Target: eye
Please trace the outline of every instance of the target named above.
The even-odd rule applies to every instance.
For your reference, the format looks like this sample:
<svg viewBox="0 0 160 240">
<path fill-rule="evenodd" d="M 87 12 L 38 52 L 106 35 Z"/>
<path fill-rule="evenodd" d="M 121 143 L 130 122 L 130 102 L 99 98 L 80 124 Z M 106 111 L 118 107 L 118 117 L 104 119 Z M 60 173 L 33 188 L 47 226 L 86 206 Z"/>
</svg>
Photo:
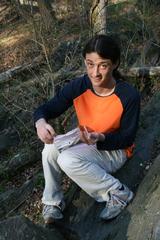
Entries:
<svg viewBox="0 0 160 240">
<path fill-rule="evenodd" d="M 94 64 L 90 62 L 88 62 L 86 63 L 87 67 L 92 68 L 94 67 Z"/>
<path fill-rule="evenodd" d="M 111 65 L 108 63 L 102 63 L 100 66 L 101 69 L 104 70 Z"/>
<path fill-rule="evenodd" d="M 108 66 L 108 64 L 101 64 L 100 67 L 102 69 L 106 69 Z"/>
</svg>

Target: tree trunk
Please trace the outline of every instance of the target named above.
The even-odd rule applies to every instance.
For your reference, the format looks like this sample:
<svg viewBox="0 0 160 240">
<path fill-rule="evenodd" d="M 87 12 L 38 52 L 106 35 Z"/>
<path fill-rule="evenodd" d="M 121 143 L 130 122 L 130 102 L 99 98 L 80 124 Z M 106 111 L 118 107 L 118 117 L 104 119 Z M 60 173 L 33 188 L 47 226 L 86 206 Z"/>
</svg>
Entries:
<svg viewBox="0 0 160 240">
<path fill-rule="evenodd" d="M 90 19 L 92 31 L 93 34 L 99 33 L 97 34 L 106 34 L 107 26 L 107 8 L 108 0 L 94 0 L 93 4 L 91 8 L 90 15 Z"/>
<path fill-rule="evenodd" d="M 99 29 L 101 34 L 105 34 L 106 33 L 107 25 L 107 7 L 108 1 L 104 0 L 100 0 L 99 3 L 99 19 L 100 27 Z"/>
<path fill-rule="evenodd" d="M 149 77 L 158 76 L 160 75 L 160 67 L 158 66 L 156 67 L 135 67 L 128 69 L 126 73 L 124 71 L 124 76 L 135 77 L 147 77 L 145 78 Z"/>
</svg>

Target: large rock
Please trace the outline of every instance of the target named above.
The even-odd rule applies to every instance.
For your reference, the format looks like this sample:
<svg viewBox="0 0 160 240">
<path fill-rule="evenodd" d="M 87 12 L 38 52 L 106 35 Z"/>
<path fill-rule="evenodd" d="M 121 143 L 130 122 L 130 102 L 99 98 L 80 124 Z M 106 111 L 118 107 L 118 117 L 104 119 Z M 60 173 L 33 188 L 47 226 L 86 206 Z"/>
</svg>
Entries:
<svg viewBox="0 0 160 240">
<path fill-rule="evenodd" d="M 32 191 L 33 191 L 34 185 L 34 179 L 32 179 L 27 181 L 19 188 L 14 188 L 9 190 L 5 192 L 0 194 L 0 220 L 3 216 L 4 217 L 15 210 L 15 209 L 23 203 L 24 203 L 27 198 Z"/>
<path fill-rule="evenodd" d="M 153 231 L 156 240 L 159 235 L 160 227 L 156 222 L 159 216 L 160 202 L 159 195 L 160 197 L 159 180 L 159 174 L 160 170 L 159 165 L 153 165 L 153 171 L 151 166 L 153 154 L 155 148 L 155 144 L 160 142 L 160 99 L 160 93 L 157 93 L 148 104 L 141 115 L 141 119 L 140 128 L 137 136 L 136 143 L 137 147 L 133 158 L 127 162 L 127 163 L 116 175 L 121 181 L 125 183 L 135 192 L 142 179 L 144 179 L 140 192 L 139 191 L 132 203 L 114 220 L 105 222 L 100 221 L 99 216 L 100 212 L 104 206 L 104 204 L 98 204 L 86 194 L 82 191 L 77 192 L 65 213 L 65 218 L 62 227 L 65 226 L 75 231 L 80 240 L 88 240 L 92 239 L 105 240 L 103 239 L 112 240 L 120 240 L 130 239 L 145 240 L 149 238 L 145 237 Z M 144 211 L 145 207 L 149 211 L 154 213 L 147 216 Z M 149 177 L 144 178 L 144 177 L 147 172 L 146 168 L 149 169 L 150 173 Z M 135 238 L 136 234 L 138 234 L 139 224 L 142 223 L 139 232 L 140 234 Z M 145 227 L 149 229 L 148 231 L 144 232 Z M 155 214 L 157 214 L 157 218 L 153 219 Z M 148 218 L 145 222 L 144 217 Z M 150 224 L 153 226 L 151 230 Z M 158 162 L 160 158 L 155 161 Z"/>
<path fill-rule="evenodd" d="M 20 216 L 16 216 L 0 222 L 0 240 L 64 240 L 63 236 L 55 229 L 49 230 L 42 227 L 34 224 L 28 219 L 24 217 Z"/>
<path fill-rule="evenodd" d="M 160 240 L 160 155 L 159 155 L 154 162 L 154 163 L 147 175 L 143 180 L 139 187 L 134 201 L 131 207 L 129 207 L 131 216 L 130 222 L 129 223 L 127 232 L 128 240 L 144 240 L 148 239 L 153 240 Z"/>
<path fill-rule="evenodd" d="M 16 154 L 10 158 L 9 158 L 4 162 L 0 163 L 0 179 L 4 178 L 7 176 L 12 176 L 16 174 L 19 171 L 24 168 L 28 165 L 31 164 L 31 165 L 35 163 L 37 160 L 41 159 L 41 154 L 35 150 L 27 148 L 25 149 L 20 149 L 20 151 Z"/>
<path fill-rule="evenodd" d="M 6 151 L 11 147 L 18 145 L 19 142 L 19 138 L 16 132 L 9 132 L 9 128 L 8 131 L 7 129 L 8 133 L 1 133 L 0 136 L 0 152 L 2 152 Z"/>
<path fill-rule="evenodd" d="M 8 119 L 8 114 L 5 108 L 1 105 L 0 106 L 0 131 L 2 131 L 6 125 L 6 123 Z"/>
<path fill-rule="evenodd" d="M 16 132 L 13 127 L 14 123 L 11 124 L 11 117 L 9 113 L 7 111 L 3 105 L 1 105 L 0 108 L 0 152 L 7 151 L 10 147 L 15 146 L 19 143 L 19 137 L 17 133 Z M 1 102 L 1 98 L 0 100 Z"/>
</svg>

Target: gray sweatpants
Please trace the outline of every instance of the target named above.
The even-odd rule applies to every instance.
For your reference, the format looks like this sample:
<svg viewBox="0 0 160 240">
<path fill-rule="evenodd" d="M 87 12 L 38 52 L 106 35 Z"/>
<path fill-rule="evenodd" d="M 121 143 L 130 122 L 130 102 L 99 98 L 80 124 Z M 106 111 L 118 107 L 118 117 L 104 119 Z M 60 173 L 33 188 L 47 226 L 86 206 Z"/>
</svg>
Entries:
<svg viewBox="0 0 160 240">
<path fill-rule="evenodd" d="M 97 201 L 99 202 L 108 201 L 108 191 L 113 190 L 119 189 L 122 185 L 119 180 L 112 176 L 111 174 L 117 171 L 127 160 L 125 152 L 123 150 L 105 151 L 99 151 L 96 147 L 96 145 L 88 145 L 84 143 L 77 143 L 64 150 L 62 148 L 60 151 L 60 145 L 58 141 L 58 145 L 54 144 L 46 144 L 42 152 L 42 158 L 45 181 L 45 188 L 43 194 L 42 202 L 47 205 L 59 205 L 60 202 L 63 202 L 63 194 L 61 190 L 61 169 L 76 183 L 87 193 Z"/>
</svg>

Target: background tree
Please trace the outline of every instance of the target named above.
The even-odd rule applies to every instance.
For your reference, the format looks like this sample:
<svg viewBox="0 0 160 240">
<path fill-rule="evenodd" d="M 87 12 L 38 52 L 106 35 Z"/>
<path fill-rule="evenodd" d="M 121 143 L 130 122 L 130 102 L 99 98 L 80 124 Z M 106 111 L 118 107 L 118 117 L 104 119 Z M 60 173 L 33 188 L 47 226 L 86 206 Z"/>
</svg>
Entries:
<svg viewBox="0 0 160 240">
<path fill-rule="evenodd" d="M 108 0 L 94 0 L 94 1 L 91 8 L 90 13 L 90 17 L 91 27 L 93 34 L 98 33 L 100 33 L 105 34 L 107 29 L 107 10 Z"/>
</svg>

